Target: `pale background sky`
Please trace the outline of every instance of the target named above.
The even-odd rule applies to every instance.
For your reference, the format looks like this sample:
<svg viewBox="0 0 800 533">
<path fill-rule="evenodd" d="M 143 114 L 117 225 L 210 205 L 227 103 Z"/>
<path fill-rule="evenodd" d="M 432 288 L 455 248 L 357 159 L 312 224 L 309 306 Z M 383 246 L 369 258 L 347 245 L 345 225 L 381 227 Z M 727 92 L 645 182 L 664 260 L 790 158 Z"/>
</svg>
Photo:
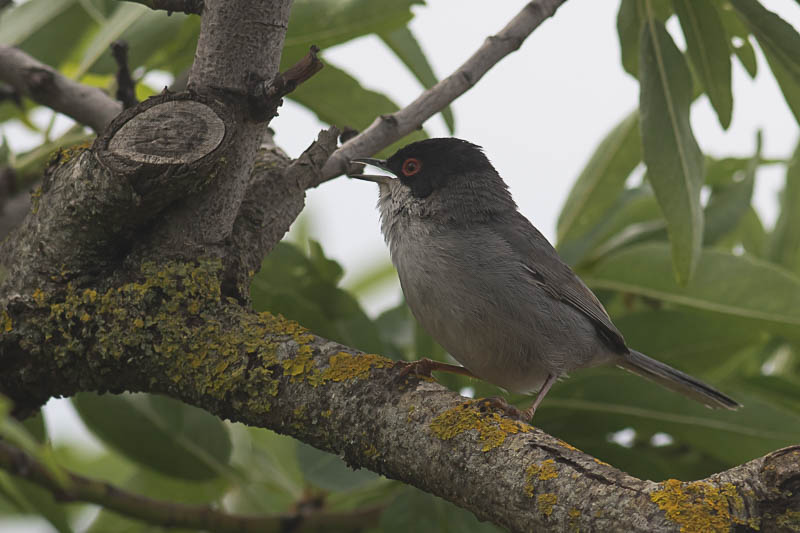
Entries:
<svg viewBox="0 0 800 533">
<path fill-rule="evenodd" d="M 557 216 L 571 186 L 603 135 L 638 103 L 638 83 L 621 69 L 616 31 L 617 0 L 570 0 L 516 51 L 488 72 L 476 87 L 455 102 L 456 136 L 481 145 L 509 186 L 521 210 L 549 239 L 554 239 Z M 705 96 L 695 103 L 692 115 L 693 130 L 703 151 L 712 155 L 752 155 L 758 127 L 764 130 L 764 157 L 789 157 L 798 139 L 798 128 L 762 56 L 758 51 L 759 75 L 754 82 L 734 59 L 734 109 L 731 127 L 723 132 Z M 344 265 L 349 280 L 377 261 L 388 261 L 388 254 L 380 234 L 376 206 L 377 186 L 340 177 L 309 192 L 307 205 L 312 216 L 312 236 L 321 242 L 327 254 Z M 445 77 L 471 55 L 488 35 L 498 31 L 523 7 L 525 1 L 429 0 L 427 6 L 417 6 L 411 27 L 438 76 Z M 413 101 L 422 88 L 377 37 L 365 37 L 325 51 L 325 58 L 358 78 L 363 85 L 386 94 L 401 106 Z M 292 156 L 298 156 L 324 126 L 312 114 L 288 100 L 271 126 L 276 130 L 278 143 Z M 767 223 L 774 223 L 777 193 L 783 185 L 782 170 L 764 168 L 758 176 L 755 199 Z M 57 438 L 74 438 L 82 424 L 62 401 L 51 401 L 46 410 L 50 432 Z M 761 0 L 766 8 L 777 12 L 794 26 L 800 28 L 800 7 L 795 0 Z M 365 304 L 372 314 L 397 302 L 401 296 L 397 283 Z M 449 135 L 438 115 L 424 125 L 431 136 Z M 668 27 L 679 46 L 683 46 L 683 36 L 674 19 Z M 51 532 L 46 524 L 25 522 L 25 531 Z M 7 130 L 15 147 L 26 143 L 17 130 Z M 0 530 L 12 530 L 22 524 L 0 521 Z"/>
</svg>

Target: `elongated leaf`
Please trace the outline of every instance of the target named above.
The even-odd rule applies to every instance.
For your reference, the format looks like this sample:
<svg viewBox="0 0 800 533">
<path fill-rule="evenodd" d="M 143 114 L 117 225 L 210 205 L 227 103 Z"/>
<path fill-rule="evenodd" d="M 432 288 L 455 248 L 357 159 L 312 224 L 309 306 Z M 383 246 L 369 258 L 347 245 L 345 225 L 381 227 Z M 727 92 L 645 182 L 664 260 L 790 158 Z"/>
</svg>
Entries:
<svg viewBox="0 0 800 533">
<path fill-rule="evenodd" d="M 360 131 L 364 129 L 378 116 L 398 111 L 399 107 L 384 95 L 364 88 L 348 74 L 326 61 L 326 66 L 321 71 L 290 94 L 288 97 L 313 111 L 321 121 L 338 126 L 349 126 Z M 425 132 L 415 131 L 396 143 L 385 149 L 382 153 L 391 154 L 401 146 L 408 143 L 426 138 Z"/>
<path fill-rule="evenodd" d="M 557 232 L 559 245 L 579 238 L 594 228 L 606 215 L 609 208 L 616 202 L 624 187 L 626 179 L 641 160 L 641 145 L 639 135 L 639 113 L 635 110 L 626 117 L 601 141 L 572 188 L 558 219 Z"/>
<path fill-rule="evenodd" d="M 710 250 L 704 250 L 693 279 L 685 286 L 678 286 L 670 274 L 669 247 L 660 243 L 648 243 L 625 249 L 599 262 L 584 278 L 591 287 L 613 290 L 644 296 L 687 307 L 749 319 L 755 327 L 796 338 L 800 338 L 800 279 L 769 263 L 748 257 Z"/>
<path fill-rule="evenodd" d="M 386 44 L 405 65 L 426 89 L 434 86 L 438 81 L 422 49 L 411 31 L 406 27 L 402 27 L 379 35 Z M 454 117 L 451 109 L 448 105 L 441 112 L 450 133 L 454 134 Z"/>
<path fill-rule="evenodd" d="M 349 40 L 362 35 L 385 32 L 406 25 L 413 16 L 409 8 L 415 4 L 423 4 L 422 0 L 351 0 L 344 2 L 337 0 L 296 0 L 292 6 L 292 10 L 284 46 L 294 54 L 297 48 L 302 56 L 313 43 L 323 49 Z"/>
<path fill-rule="evenodd" d="M 643 22 L 646 17 L 644 10 L 644 2 L 640 0 L 622 0 L 620 6 L 617 17 L 617 29 L 620 47 L 622 64 L 625 71 L 638 78 L 639 66 L 639 41 Z M 651 4 L 654 10 L 656 18 L 664 23 L 672 13 L 672 6 L 670 0 L 651 0 Z"/>
<path fill-rule="evenodd" d="M 742 218 L 750 207 L 755 181 L 755 175 L 760 161 L 762 140 L 761 133 L 758 132 L 756 152 L 747 165 L 743 179 L 724 186 L 713 188 L 711 196 L 705 210 L 705 223 L 703 242 L 706 247 L 715 244 L 727 234 L 738 227 Z"/>
<path fill-rule="evenodd" d="M 727 2 L 721 6 L 719 11 L 720 17 L 725 30 L 730 39 L 731 45 L 737 57 L 751 77 L 755 78 L 757 71 L 757 64 L 754 50 L 750 40 L 750 32 L 731 5 Z"/>
<path fill-rule="evenodd" d="M 377 327 L 363 311 L 354 297 L 336 285 L 342 269 L 334 262 L 324 257 L 317 243 L 312 244 L 312 258 L 307 257 L 295 247 L 286 243 L 280 243 L 264 260 L 261 270 L 254 278 L 251 285 L 251 295 L 255 310 L 268 310 L 274 313 L 279 313 L 330 339 L 370 352 L 383 353 L 384 346 Z"/>
<path fill-rule="evenodd" d="M 501 531 L 498 527 L 486 522 L 481 522 L 470 512 L 442 499 L 412 487 L 405 487 L 390 506 L 382 513 L 380 521 L 381 531 L 385 533 L 403 533 L 411 531 L 418 533 L 492 533 Z"/>
<path fill-rule="evenodd" d="M 588 453 L 593 453 L 593 445 L 611 432 L 628 427 L 644 432 L 663 431 L 674 437 L 684 444 L 711 456 L 731 466 L 800 440 L 800 416 L 737 388 L 735 379 L 724 383 L 711 383 L 746 406 L 738 411 L 710 410 L 698 403 L 634 375 L 613 368 L 597 368 L 574 373 L 570 378 L 554 386 L 537 414 L 537 424 L 548 433 L 555 434 Z M 631 475 L 638 469 L 635 449 L 631 451 L 631 461 L 624 466 L 632 468 Z M 711 472 L 698 472 L 700 477 Z"/>
<path fill-rule="evenodd" d="M 781 406 L 794 413 L 800 415 L 800 381 L 795 378 L 784 376 L 762 376 L 750 376 L 741 380 L 739 385 L 751 393 L 771 403 Z"/>
<path fill-rule="evenodd" d="M 218 501 L 223 496 L 227 486 L 224 480 L 216 479 L 202 482 L 178 480 L 145 470 L 139 470 L 122 484 L 122 488 L 129 492 L 158 500 L 189 504 L 211 504 Z M 140 521 L 103 509 L 98 514 L 89 527 L 86 533 L 96 533 L 119 532 L 164 531 L 164 529 L 145 525 Z"/>
<path fill-rule="evenodd" d="M 731 0 L 732 4 L 745 20 L 760 44 L 786 100 L 796 119 L 800 122 L 800 35 L 792 26 L 777 15 L 763 7 L 757 0 Z"/>
<path fill-rule="evenodd" d="M 93 37 L 92 41 L 88 44 L 82 60 L 74 76 L 78 78 L 88 71 L 95 62 L 100 58 L 102 54 L 107 54 L 111 43 L 116 40 L 132 25 L 151 10 L 141 4 L 122 2 L 98 33 Z"/>
<path fill-rule="evenodd" d="M 647 175 L 666 220 L 672 249 L 674 273 L 679 283 L 684 284 L 690 280 L 699 257 L 703 231 L 703 216 L 700 204 L 700 190 L 703 180 L 703 157 L 691 130 L 689 119 L 689 110 L 692 99 L 692 86 L 691 75 L 682 55 L 661 22 L 650 16 L 643 27 L 641 39 L 642 45 L 640 67 L 640 105 L 643 152 L 648 171 Z"/>
<path fill-rule="evenodd" d="M 306 480 L 319 488 L 330 491 L 353 490 L 374 482 L 379 479 L 378 475 L 366 469 L 352 469 L 338 456 L 322 451 L 303 443 L 297 443 L 297 456 L 300 469 Z"/>
<path fill-rule="evenodd" d="M 688 54 L 711 102 L 716 112 L 721 125 L 725 130 L 730 125 L 733 101 L 731 86 L 731 63 L 728 39 L 716 8 L 710 0 L 674 0 L 674 4 L 687 44 Z"/>
<path fill-rule="evenodd" d="M 747 320 L 708 312 L 703 312 L 687 309 L 655 309 L 630 313 L 614 320 L 615 324 L 625 336 L 626 342 L 631 346 L 648 355 L 692 374 L 702 374 L 711 373 L 717 368 L 721 367 L 738 351 L 749 345 L 760 343 L 765 340 L 766 334 L 755 328 L 749 327 Z"/>
<path fill-rule="evenodd" d="M 625 190 L 594 227 L 577 239 L 559 243 L 558 250 L 560 255 L 567 263 L 575 266 L 609 251 L 599 252 L 611 240 L 626 241 L 623 236 L 629 229 L 642 223 L 659 222 L 664 227 L 663 221 L 660 217 L 660 210 L 650 187 L 642 187 L 634 189 Z M 611 249 L 617 248 L 615 244 Z"/>
<path fill-rule="evenodd" d="M 800 273 L 800 144 L 795 151 L 794 156 L 786 171 L 785 184 L 780 197 L 780 213 L 774 229 L 769 240 L 769 258 L 774 262 L 783 266 L 796 273 Z"/>
<path fill-rule="evenodd" d="M 6 9 L 0 17 L 0 43 L 7 45 L 18 45 L 37 32 L 43 27 L 57 18 L 70 7 L 76 4 L 77 0 L 30 0 L 30 1 L 17 5 L 12 9 Z"/>
<path fill-rule="evenodd" d="M 767 238 L 767 233 L 756 210 L 751 206 L 742 218 L 739 229 L 737 231 L 740 237 L 740 240 L 745 250 L 754 257 L 765 258 L 766 254 Z"/>
<path fill-rule="evenodd" d="M 87 393 L 82 393 L 73 397 L 73 403 L 88 428 L 106 443 L 133 460 L 163 474 L 190 480 L 205 480 L 215 478 L 226 472 L 226 467 L 231 451 L 231 442 L 225 425 L 217 418 L 202 410 L 168 398 L 139 394 L 135 395 L 103 396 Z"/>
<path fill-rule="evenodd" d="M 17 508 L 22 513 L 39 515 L 45 519 L 60 533 L 73 533 L 64 507 L 56 502 L 51 491 L 23 478 L 15 477 L 0 470 L 0 493 L 6 496 Z"/>
</svg>

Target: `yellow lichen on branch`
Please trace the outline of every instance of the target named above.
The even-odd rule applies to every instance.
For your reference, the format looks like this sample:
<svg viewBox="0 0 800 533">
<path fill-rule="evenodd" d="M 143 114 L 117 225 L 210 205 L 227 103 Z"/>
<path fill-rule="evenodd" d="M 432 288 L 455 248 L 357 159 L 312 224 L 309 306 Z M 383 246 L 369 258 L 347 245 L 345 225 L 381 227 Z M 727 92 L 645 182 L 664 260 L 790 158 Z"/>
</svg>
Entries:
<svg viewBox="0 0 800 533">
<path fill-rule="evenodd" d="M 652 492 L 649 498 L 666 513 L 667 518 L 679 525 L 681 533 L 709 532 L 728 532 L 737 524 L 745 524 L 757 530 L 758 526 L 731 514 L 731 509 L 740 513 L 743 509 L 743 501 L 734 485 L 727 483 L 720 488 L 708 482 L 699 482 L 684 483 L 678 480 L 670 479 L 659 484 L 661 488 Z"/>
<path fill-rule="evenodd" d="M 508 435 L 527 432 L 533 430 L 531 426 L 502 416 L 494 412 L 481 412 L 480 407 L 484 402 L 470 400 L 437 416 L 431 423 L 430 427 L 434 434 L 443 440 L 448 440 L 468 431 L 477 430 L 480 440 L 484 443 L 481 450 L 485 452 L 501 446 Z"/>
</svg>

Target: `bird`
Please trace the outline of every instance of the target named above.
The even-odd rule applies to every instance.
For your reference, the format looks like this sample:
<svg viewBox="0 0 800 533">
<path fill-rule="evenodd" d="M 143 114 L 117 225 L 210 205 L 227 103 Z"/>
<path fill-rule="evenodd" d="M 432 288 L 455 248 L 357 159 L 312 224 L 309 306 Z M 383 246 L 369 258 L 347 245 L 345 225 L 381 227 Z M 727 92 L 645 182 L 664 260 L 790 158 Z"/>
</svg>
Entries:
<svg viewBox="0 0 800 533">
<path fill-rule="evenodd" d="M 424 359 L 410 367 L 413 372 L 428 375 L 433 370 L 446 370 L 482 379 L 506 390 L 526 394 L 538 393 L 530 408 L 516 414 L 530 421 L 553 385 L 572 371 L 604 364 L 616 365 L 711 407 L 736 410 L 741 404 L 707 384 L 629 347 L 598 298 L 560 257 L 552 245 L 517 208 L 508 187 L 480 147 L 461 138 L 428 138 L 402 147 L 388 159 L 358 158 L 350 161 L 363 171 L 350 173 L 350 177 L 378 183 L 381 229 L 408 305 L 417 322 L 463 367 Z M 392 175 L 364 174 L 364 165 L 376 166 Z"/>
</svg>

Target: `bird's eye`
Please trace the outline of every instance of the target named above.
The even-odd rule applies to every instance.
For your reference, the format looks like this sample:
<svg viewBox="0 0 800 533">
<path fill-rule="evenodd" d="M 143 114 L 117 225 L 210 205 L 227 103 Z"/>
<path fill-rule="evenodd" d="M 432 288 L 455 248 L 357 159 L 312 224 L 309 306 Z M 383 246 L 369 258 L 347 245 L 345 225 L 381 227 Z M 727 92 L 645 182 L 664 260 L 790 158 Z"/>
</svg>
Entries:
<svg viewBox="0 0 800 533">
<path fill-rule="evenodd" d="M 422 166 L 421 161 L 415 158 L 410 158 L 405 160 L 403 164 L 401 169 L 403 174 L 408 177 L 413 175 L 417 173 L 421 170 Z"/>
</svg>

